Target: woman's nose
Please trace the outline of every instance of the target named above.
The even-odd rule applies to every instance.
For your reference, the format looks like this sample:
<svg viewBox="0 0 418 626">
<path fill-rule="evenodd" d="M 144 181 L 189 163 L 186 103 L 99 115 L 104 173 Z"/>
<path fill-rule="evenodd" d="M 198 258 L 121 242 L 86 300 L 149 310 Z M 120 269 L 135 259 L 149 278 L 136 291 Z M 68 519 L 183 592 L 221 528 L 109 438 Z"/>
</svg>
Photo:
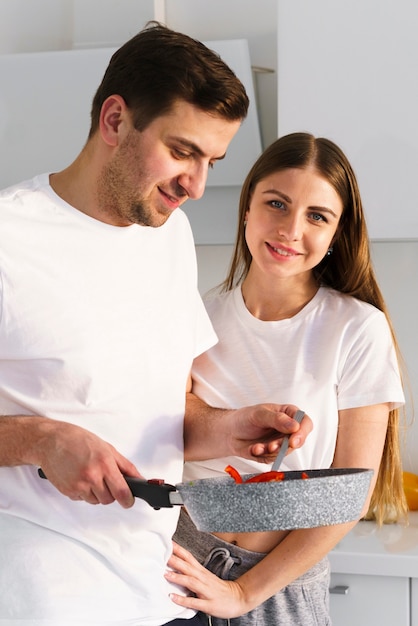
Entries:
<svg viewBox="0 0 418 626">
<path fill-rule="evenodd" d="M 296 213 L 291 212 L 283 216 L 280 221 L 278 227 L 278 231 L 280 235 L 291 241 L 299 240 L 302 234 L 303 227 L 302 224 L 302 217 Z"/>
</svg>

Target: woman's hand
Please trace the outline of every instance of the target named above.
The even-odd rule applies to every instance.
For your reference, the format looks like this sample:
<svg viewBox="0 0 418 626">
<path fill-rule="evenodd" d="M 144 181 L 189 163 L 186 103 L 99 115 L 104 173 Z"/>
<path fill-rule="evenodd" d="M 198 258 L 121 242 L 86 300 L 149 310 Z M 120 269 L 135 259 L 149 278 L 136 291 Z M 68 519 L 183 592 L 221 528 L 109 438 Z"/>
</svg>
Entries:
<svg viewBox="0 0 418 626">
<path fill-rule="evenodd" d="M 177 594 L 171 594 L 171 599 L 178 605 L 200 611 L 212 616 L 226 619 L 240 616 L 249 611 L 252 607 L 247 605 L 243 592 L 238 581 L 230 581 L 222 580 L 204 567 L 185 549 L 173 542 L 173 553 L 167 564 L 175 571 L 167 571 L 165 576 L 168 581 L 184 587 L 194 593 L 196 596 L 184 596 Z"/>
</svg>

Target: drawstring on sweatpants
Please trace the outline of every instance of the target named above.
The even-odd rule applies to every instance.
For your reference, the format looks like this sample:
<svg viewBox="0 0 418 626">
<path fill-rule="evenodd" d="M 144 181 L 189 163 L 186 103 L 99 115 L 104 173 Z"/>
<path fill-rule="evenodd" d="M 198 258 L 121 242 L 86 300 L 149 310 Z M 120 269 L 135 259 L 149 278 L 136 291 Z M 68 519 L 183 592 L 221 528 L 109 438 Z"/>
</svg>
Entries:
<svg viewBox="0 0 418 626">
<path fill-rule="evenodd" d="M 233 565 L 241 565 L 241 558 L 233 556 L 227 548 L 217 547 L 211 550 L 203 563 L 203 566 L 223 580 L 228 580 L 230 571 Z M 213 626 L 211 616 L 208 616 L 209 626 Z M 230 626 L 230 619 L 226 619 L 227 626 Z"/>
<path fill-rule="evenodd" d="M 212 618 L 209 614 L 208 616 L 208 626 L 213 626 L 212 622 Z M 227 622 L 227 626 L 230 626 L 230 620 L 228 617 L 226 621 Z"/>
</svg>

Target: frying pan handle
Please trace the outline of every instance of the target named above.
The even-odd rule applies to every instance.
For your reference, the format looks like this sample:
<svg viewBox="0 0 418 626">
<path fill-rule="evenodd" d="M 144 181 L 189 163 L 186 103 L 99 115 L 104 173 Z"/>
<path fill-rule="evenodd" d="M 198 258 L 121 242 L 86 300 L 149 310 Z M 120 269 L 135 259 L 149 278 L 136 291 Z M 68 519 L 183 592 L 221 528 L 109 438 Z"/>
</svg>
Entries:
<svg viewBox="0 0 418 626">
<path fill-rule="evenodd" d="M 164 482 L 163 480 L 155 479 L 147 480 L 128 476 L 124 476 L 127 483 L 130 488 L 133 495 L 144 500 L 156 510 L 163 508 L 172 508 L 173 506 L 170 499 L 170 492 L 176 492 L 176 488 L 172 485 Z"/>
<path fill-rule="evenodd" d="M 163 480 L 157 479 L 148 480 L 126 476 L 124 477 L 133 495 L 134 496 L 144 500 L 152 507 L 156 510 L 163 508 L 172 508 L 173 506 L 170 500 L 170 493 L 176 490 L 175 486 L 164 482 Z M 38 473 L 40 477 L 46 479 L 47 477 L 41 468 L 39 468 Z"/>
</svg>

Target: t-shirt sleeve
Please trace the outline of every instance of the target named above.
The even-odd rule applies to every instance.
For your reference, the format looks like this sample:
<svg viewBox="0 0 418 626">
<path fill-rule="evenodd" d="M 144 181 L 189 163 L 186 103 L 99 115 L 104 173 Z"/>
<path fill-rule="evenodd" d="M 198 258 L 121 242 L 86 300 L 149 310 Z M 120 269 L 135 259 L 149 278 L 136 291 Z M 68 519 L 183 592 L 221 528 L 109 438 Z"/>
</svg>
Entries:
<svg viewBox="0 0 418 626">
<path fill-rule="evenodd" d="M 388 323 L 385 316 L 381 311 L 377 311 L 375 315 L 370 316 L 363 324 L 348 347 L 346 357 L 342 362 L 337 392 L 339 410 L 389 402 L 391 410 L 401 406 L 405 401 L 396 353 Z"/>
<path fill-rule="evenodd" d="M 195 358 L 213 346 L 218 342 L 218 338 L 215 332 L 201 297 L 197 292 L 196 315 L 196 331 L 195 352 L 194 356 Z"/>
</svg>

